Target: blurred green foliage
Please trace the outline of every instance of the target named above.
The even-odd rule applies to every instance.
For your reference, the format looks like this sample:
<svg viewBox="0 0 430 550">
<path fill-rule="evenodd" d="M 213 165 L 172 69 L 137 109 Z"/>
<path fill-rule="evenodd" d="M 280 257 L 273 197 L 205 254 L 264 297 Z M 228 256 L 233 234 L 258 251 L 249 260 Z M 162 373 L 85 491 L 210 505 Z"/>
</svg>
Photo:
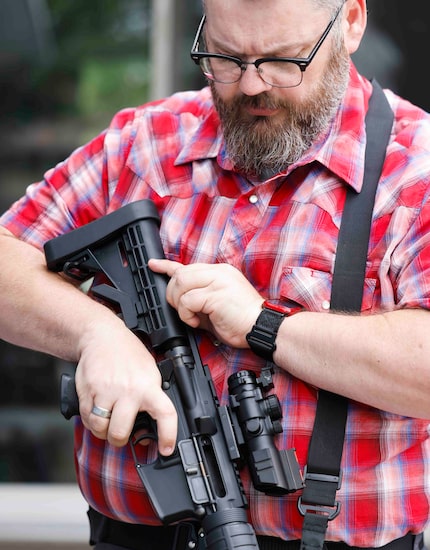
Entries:
<svg viewBox="0 0 430 550">
<path fill-rule="evenodd" d="M 150 0 L 47 0 L 51 19 L 54 44 L 56 49 L 53 63 L 47 66 L 33 68 L 34 89 L 38 96 L 37 112 L 42 113 L 72 114 L 80 116 L 99 118 L 112 113 L 125 106 L 136 105 L 147 100 L 149 75 L 150 9 Z"/>
</svg>

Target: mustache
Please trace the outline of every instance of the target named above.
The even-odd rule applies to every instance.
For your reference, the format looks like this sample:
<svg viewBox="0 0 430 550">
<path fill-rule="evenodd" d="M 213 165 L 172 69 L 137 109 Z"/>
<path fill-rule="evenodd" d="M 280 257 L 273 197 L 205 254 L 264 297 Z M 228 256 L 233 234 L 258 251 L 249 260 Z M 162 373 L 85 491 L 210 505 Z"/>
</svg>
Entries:
<svg viewBox="0 0 430 550">
<path fill-rule="evenodd" d="M 284 102 L 277 101 L 270 97 L 264 92 L 260 94 L 255 96 L 243 96 L 235 98 L 232 102 L 230 106 L 231 110 L 239 110 L 243 108 L 264 109 L 274 109 L 283 108 L 287 107 Z"/>
</svg>

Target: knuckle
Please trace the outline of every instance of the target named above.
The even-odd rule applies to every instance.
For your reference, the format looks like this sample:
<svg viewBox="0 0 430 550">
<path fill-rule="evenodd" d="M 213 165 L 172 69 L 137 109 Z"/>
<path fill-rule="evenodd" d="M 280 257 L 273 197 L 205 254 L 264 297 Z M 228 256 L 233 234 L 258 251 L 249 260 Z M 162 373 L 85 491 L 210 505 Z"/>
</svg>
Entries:
<svg viewBox="0 0 430 550">
<path fill-rule="evenodd" d="M 184 286 L 186 278 L 185 275 L 185 271 L 183 267 L 178 267 L 180 268 L 176 269 L 173 275 L 172 279 L 174 283 L 177 287 L 181 288 Z"/>
<path fill-rule="evenodd" d="M 107 426 L 109 422 L 109 420 L 93 415 L 91 415 L 91 425 L 93 429 L 93 431 L 97 431 L 100 432 L 105 431 Z"/>
<path fill-rule="evenodd" d="M 125 434 L 123 430 L 110 429 L 108 433 L 108 442 L 115 446 L 121 446 L 125 444 L 127 442 L 128 438 L 128 434 Z"/>
</svg>

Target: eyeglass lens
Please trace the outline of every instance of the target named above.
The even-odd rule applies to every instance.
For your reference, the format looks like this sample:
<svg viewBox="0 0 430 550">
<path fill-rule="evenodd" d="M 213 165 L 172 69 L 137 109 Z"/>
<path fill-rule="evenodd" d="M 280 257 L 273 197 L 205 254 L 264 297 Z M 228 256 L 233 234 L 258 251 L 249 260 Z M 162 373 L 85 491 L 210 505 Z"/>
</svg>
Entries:
<svg viewBox="0 0 430 550">
<path fill-rule="evenodd" d="M 261 78 L 268 84 L 277 87 L 293 87 L 298 86 L 301 82 L 303 77 L 303 73 L 298 65 L 294 63 L 285 61 L 265 61 L 260 63 L 257 69 Z M 216 82 L 228 84 L 239 81 L 242 75 L 244 69 L 239 64 L 232 60 L 224 58 L 210 57 L 205 57 L 200 60 L 200 65 L 205 77 Z"/>
</svg>

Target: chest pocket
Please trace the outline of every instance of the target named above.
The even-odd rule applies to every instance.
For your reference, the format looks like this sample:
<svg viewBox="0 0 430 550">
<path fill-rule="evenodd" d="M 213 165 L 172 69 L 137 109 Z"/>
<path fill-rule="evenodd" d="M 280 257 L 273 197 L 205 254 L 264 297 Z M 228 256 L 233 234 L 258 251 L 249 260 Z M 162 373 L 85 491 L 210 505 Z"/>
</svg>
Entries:
<svg viewBox="0 0 430 550">
<path fill-rule="evenodd" d="M 305 267 L 292 267 L 286 266 L 283 270 L 280 283 L 280 297 L 282 301 L 289 302 L 294 302 L 312 311 L 325 311 L 329 310 L 332 284 L 332 276 L 330 273 Z M 366 278 L 364 285 L 362 311 L 369 311 L 372 307 L 376 286 L 376 279 L 372 278 Z"/>
</svg>

